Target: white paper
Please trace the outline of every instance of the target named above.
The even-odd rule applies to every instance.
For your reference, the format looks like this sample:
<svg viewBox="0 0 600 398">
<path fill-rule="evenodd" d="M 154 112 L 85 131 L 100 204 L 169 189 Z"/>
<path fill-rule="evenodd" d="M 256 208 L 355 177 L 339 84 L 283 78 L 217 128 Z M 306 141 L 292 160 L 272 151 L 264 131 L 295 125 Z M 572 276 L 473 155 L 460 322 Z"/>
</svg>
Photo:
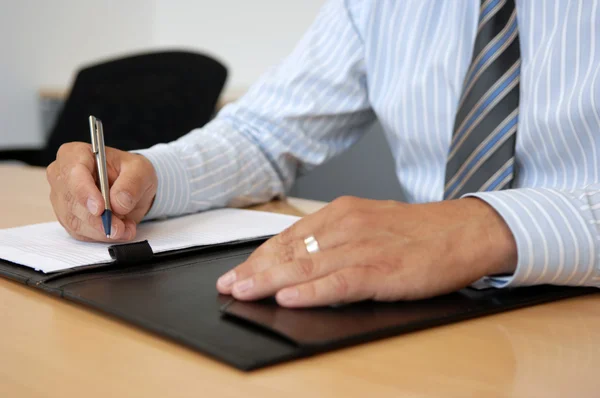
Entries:
<svg viewBox="0 0 600 398">
<path fill-rule="evenodd" d="M 166 220 L 146 222 L 139 225 L 135 241 L 147 240 L 155 253 L 192 247 L 223 243 L 278 234 L 299 219 L 298 217 L 248 210 L 234 209 L 220 209 Z M 114 243 L 93 243 L 77 241 L 68 234 L 57 221 L 0 230 L 0 258 L 15 263 L 48 273 L 85 265 L 98 264 L 112 261 L 107 248 Z"/>
</svg>

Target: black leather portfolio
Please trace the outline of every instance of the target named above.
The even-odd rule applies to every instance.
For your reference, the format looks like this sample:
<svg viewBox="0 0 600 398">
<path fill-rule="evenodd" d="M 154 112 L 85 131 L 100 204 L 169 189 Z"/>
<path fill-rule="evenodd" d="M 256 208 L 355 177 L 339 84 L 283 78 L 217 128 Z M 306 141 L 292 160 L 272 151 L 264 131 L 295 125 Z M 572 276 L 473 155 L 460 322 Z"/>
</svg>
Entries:
<svg viewBox="0 0 600 398">
<path fill-rule="evenodd" d="M 351 345 L 480 316 L 574 296 L 597 292 L 592 288 L 573 288 L 546 286 L 505 290 L 483 290 L 467 289 L 451 294 L 423 301 L 388 303 L 365 302 L 343 306 L 296 310 L 281 308 L 271 299 L 251 303 L 239 302 L 218 294 L 215 287 L 216 279 L 227 270 L 241 263 L 264 239 L 254 240 L 154 254 L 147 242 L 112 246 L 109 250 L 114 261 L 110 263 L 77 268 L 50 274 L 0 260 L 0 275 L 121 319 L 132 324 L 183 344 L 242 370 L 250 370 Z"/>
</svg>

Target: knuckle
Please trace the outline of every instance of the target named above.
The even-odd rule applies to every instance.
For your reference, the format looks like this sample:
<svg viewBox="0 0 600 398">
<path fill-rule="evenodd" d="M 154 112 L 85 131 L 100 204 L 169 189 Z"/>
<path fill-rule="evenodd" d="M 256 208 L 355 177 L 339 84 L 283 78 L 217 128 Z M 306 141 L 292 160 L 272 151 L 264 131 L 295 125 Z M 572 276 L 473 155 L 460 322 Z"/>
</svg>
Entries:
<svg viewBox="0 0 600 398">
<path fill-rule="evenodd" d="M 63 200 L 65 201 L 67 210 L 71 214 L 77 214 L 78 208 L 80 205 L 85 207 L 85 195 L 81 187 L 77 187 L 72 190 L 67 189 L 63 196 Z"/>
<path fill-rule="evenodd" d="M 73 214 L 71 213 L 67 215 L 67 225 L 70 232 L 73 233 L 78 234 L 81 228 L 81 220 Z"/>
<path fill-rule="evenodd" d="M 68 164 L 61 164 L 60 169 L 59 167 L 58 173 L 62 178 L 66 179 L 70 176 L 72 169 L 72 165 Z"/>
<path fill-rule="evenodd" d="M 295 261 L 294 266 L 296 272 L 301 278 L 308 279 L 312 277 L 316 273 L 316 268 L 315 263 L 311 257 L 306 257 L 302 258 L 299 258 Z"/>
<path fill-rule="evenodd" d="M 289 263 L 294 261 L 295 257 L 295 252 L 294 248 L 290 245 L 286 245 L 281 247 L 279 251 L 279 259 L 280 263 Z"/>
<path fill-rule="evenodd" d="M 294 227 L 292 226 L 283 230 L 279 235 L 279 244 L 283 245 L 288 246 L 293 242 L 294 238 Z"/>
<path fill-rule="evenodd" d="M 61 145 L 58 150 L 56 155 L 56 159 L 59 160 L 62 165 L 60 169 L 60 174 L 67 176 L 72 168 L 74 164 L 87 164 L 92 158 L 91 145 L 83 142 L 69 142 Z"/>
<path fill-rule="evenodd" d="M 67 210 L 71 213 L 73 213 L 75 202 L 75 198 L 73 194 L 70 190 L 66 190 L 63 195 L 63 200 L 66 205 L 67 205 Z"/>
<path fill-rule="evenodd" d="M 317 289 L 315 285 L 315 283 L 310 283 L 306 284 L 306 285 L 304 293 L 303 291 L 303 296 L 309 299 L 313 299 L 317 297 L 318 294 Z"/>
<path fill-rule="evenodd" d="M 341 211 L 348 211 L 354 207 L 356 203 L 357 199 L 357 198 L 350 196 L 343 196 L 336 199 L 332 202 L 332 205 Z"/>
<path fill-rule="evenodd" d="M 272 272 L 273 271 L 265 271 L 267 272 L 263 272 L 256 274 L 255 278 L 258 280 L 258 283 L 264 286 L 272 286 L 273 284 L 274 278 Z"/>
<path fill-rule="evenodd" d="M 61 144 L 57 151 L 56 156 L 56 158 L 61 158 L 65 156 L 66 154 L 70 152 L 70 149 L 72 145 L 72 143 L 65 143 Z"/>
<path fill-rule="evenodd" d="M 348 296 L 350 290 L 349 283 L 347 277 L 342 273 L 339 272 L 332 274 L 331 280 L 333 292 L 335 293 L 336 297 L 344 298 Z"/>
<path fill-rule="evenodd" d="M 67 142 L 69 143 L 64 143 L 61 145 L 57 151 L 56 157 L 58 158 L 62 158 L 71 154 L 75 151 L 79 150 L 84 144 L 80 142 Z"/>
</svg>

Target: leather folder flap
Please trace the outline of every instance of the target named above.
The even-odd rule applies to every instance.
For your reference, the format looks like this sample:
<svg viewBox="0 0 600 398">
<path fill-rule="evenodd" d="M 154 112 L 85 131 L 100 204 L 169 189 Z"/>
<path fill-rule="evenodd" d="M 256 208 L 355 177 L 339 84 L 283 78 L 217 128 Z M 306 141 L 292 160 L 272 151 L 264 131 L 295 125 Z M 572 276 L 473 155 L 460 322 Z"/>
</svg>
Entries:
<svg viewBox="0 0 600 398">
<path fill-rule="evenodd" d="M 45 276 L 44 274 L 31 268 L 26 267 L 6 261 L 0 259 L 0 276 L 3 276 L 7 278 L 24 284 L 28 284 L 32 285 L 43 279 Z"/>
<path fill-rule="evenodd" d="M 471 301 L 457 294 L 414 302 L 380 303 L 369 301 L 336 307 L 327 307 L 311 309 L 289 309 L 281 307 L 272 299 L 255 303 L 251 302 L 232 301 L 221 310 L 226 314 L 241 319 L 280 335 L 302 346 L 314 346 L 337 345 L 345 342 L 350 343 L 396 334 L 405 331 L 413 330 L 449 321 L 462 313 L 481 309 L 481 304 L 475 301 Z"/>
<path fill-rule="evenodd" d="M 229 316 L 244 320 L 284 337 L 301 346 L 342 346 L 399 334 L 466 319 L 575 295 L 585 294 L 586 290 L 549 286 L 541 286 L 528 288 L 492 291 L 473 295 L 471 291 L 463 291 L 426 300 L 390 303 L 381 303 L 369 301 L 336 307 L 327 307 L 311 309 L 289 309 L 281 307 L 272 299 L 264 300 L 260 302 L 245 302 L 233 300 L 223 307 L 222 311 Z"/>
</svg>

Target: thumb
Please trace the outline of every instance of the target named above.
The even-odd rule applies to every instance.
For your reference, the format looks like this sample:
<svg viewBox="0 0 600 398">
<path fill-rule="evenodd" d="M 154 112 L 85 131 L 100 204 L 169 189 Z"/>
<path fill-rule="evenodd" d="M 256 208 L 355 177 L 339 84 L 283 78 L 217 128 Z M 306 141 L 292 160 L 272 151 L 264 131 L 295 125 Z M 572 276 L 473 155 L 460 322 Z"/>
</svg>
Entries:
<svg viewBox="0 0 600 398">
<path fill-rule="evenodd" d="M 154 169 L 148 159 L 140 155 L 123 152 L 122 154 L 125 159 L 121 161 L 119 173 L 110 190 L 110 199 L 113 212 L 121 216 L 129 215 L 135 210 L 143 210 L 142 215 L 149 209 L 138 209 L 139 205 L 143 205 L 148 208 L 156 191 L 156 177 Z"/>
</svg>

